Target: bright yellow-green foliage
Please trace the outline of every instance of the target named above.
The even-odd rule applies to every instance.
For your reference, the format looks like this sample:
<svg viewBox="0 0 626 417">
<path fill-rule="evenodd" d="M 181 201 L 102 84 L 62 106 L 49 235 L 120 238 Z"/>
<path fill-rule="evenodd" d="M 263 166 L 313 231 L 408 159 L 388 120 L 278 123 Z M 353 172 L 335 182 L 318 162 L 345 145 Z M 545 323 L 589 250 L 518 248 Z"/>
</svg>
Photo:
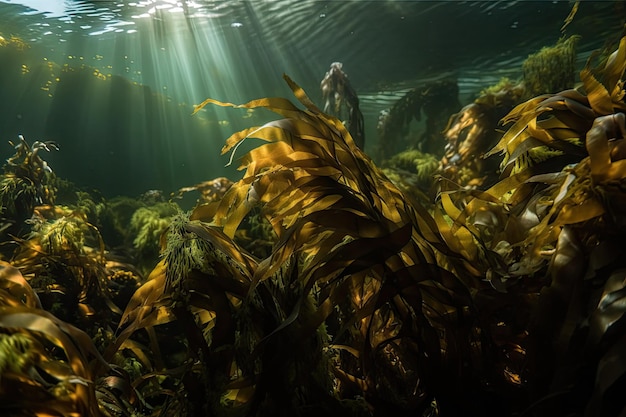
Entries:
<svg viewBox="0 0 626 417">
<path fill-rule="evenodd" d="M 160 237 L 167 229 L 171 219 L 178 211 L 178 206 L 172 203 L 167 203 L 159 203 L 153 206 L 139 208 L 134 213 L 130 221 L 130 227 L 131 231 L 135 236 L 133 243 L 134 246 L 141 254 L 158 253 Z"/>
<path fill-rule="evenodd" d="M 20 210 L 28 209 L 32 210 L 36 202 L 37 196 L 37 190 L 34 184 L 23 178 L 11 174 L 1 175 L 0 182 L 0 212 L 7 218 L 12 218 L 18 215 Z"/>
<path fill-rule="evenodd" d="M 479 95 L 475 100 L 476 103 L 488 106 L 490 108 L 510 108 L 520 102 L 524 93 L 524 89 L 523 84 L 515 82 L 504 76 L 497 84 L 488 87 L 482 90 Z"/>
<path fill-rule="evenodd" d="M 531 97 L 548 93 L 554 93 L 574 87 L 575 79 L 575 61 L 576 53 L 575 48 L 580 36 L 572 36 L 566 39 L 562 37 L 556 45 L 542 48 L 540 51 L 529 56 L 523 64 L 523 76 L 526 89 L 526 96 Z"/>
<path fill-rule="evenodd" d="M 10 334 L 0 333 L 0 377 L 7 372 L 20 373 L 27 368 L 33 363 L 35 354 L 31 349 L 32 345 L 32 340 L 27 336 L 20 333 Z"/>
<path fill-rule="evenodd" d="M 509 88 L 515 85 L 513 81 L 507 77 L 502 77 L 497 84 L 488 87 L 484 89 L 480 92 L 479 96 L 482 96 L 491 94 L 495 94 L 501 91 L 501 90 Z"/>
<path fill-rule="evenodd" d="M 167 267 L 166 272 L 166 290 L 175 286 L 190 273 L 194 268 L 204 272 L 208 272 L 209 268 L 209 260 L 207 256 L 211 249 L 208 242 L 198 239 L 196 235 L 188 231 L 186 227 L 191 221 L 189 212 L 178 212 L 171 220 L 169 230 L 167 236 L 167 243 L 163 255 L 165 259 Z"/>
<path fill-rule="evenodd" d="M 415 149 L 407 150 L 395 155 L 387 161 L 388 165 L 393 168 L 404 170 L 417 175 L 419 182 L 423 184 L 431 181 L 433 175 L 438 168 L 439 164 L 439 160 L 433 155 L 425 153 Z"/>
<path fill-rule="evenodd" d="M 76 194 L 77 197 L 76 206 L 77 211 L 84 214 L 90 222 L 97 223 L 107 209 L 107 205 L 103 202 L 98 202 L 94 201 L 93 197 L 87 193 L 82 191 L 77 191 Z"/>
<path fill-rule="evenodd" d="M 84 220 L 79 216 L 69 216 L 56 219 L 52 221 L 47 221 L 44 219 L 33 220 L 33 230 L 32 235 L 37 237 L 43 250 L 50 255 L 63 255 L 67 253 L 72 253 L 76 255 L 82 254 L 84 245 L 85 233 L 88 227 Z"/>
</svg>

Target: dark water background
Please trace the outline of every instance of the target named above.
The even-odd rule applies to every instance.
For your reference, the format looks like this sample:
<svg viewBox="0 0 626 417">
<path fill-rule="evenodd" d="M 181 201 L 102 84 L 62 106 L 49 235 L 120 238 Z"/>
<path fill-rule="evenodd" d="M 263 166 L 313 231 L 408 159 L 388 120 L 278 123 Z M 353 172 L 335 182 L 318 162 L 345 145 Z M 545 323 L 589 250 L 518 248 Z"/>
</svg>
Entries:
<svg viewBox="0 0 626 417">
<path fill-rule="evenodd" d="M 268 96 L 293 97 L 281 76 L 286 72 L 321 105 L 319 83 L 331 63 L 340 60 L 360 98 L 366 126 L 366 151 L 377 144 L 375 125 L 380 111 L 389 107 L 409 89 L 450 76 L 458 81 L 461 104 L 471 101 L 480 90 L 497 82 L 501 77 L 520 78 L 523 59 L 543 46 L 552 45 L 564 34 L 560 30 L 573 5 L 571 1 L 203 1 L 149 0 L 134 1 L 25 0 L 0 2 L 0 33 L 5 39 L 16 35 L 31 45 L 22 51 L 4 49 L 0 54 L 0 157 L 3 161 L 14 152 L 8 143 L 22 133 L 28 141 L 55 140 L 62 150 L 46 157 L 56 174 L 82 186 L 100 190 L 106 197 L 120 194 L 133 196 L 153 188 L 167 192 L 219 176 L 239 177 L 233 167 L 225 168 L 227 157 L 218 156 L 221 146 L 230 133 L 274 118 L 272 114 L 211 107 L 192 117 L 192 108 L 207 97 L 237 103 Z M 574 20 L 565 30 L 565 35 L 580 34 L 578 65 L 580 69 L 592 51 L 620 38 L 625 20 L 624 1 L 582 1 Z"/>
</svg>

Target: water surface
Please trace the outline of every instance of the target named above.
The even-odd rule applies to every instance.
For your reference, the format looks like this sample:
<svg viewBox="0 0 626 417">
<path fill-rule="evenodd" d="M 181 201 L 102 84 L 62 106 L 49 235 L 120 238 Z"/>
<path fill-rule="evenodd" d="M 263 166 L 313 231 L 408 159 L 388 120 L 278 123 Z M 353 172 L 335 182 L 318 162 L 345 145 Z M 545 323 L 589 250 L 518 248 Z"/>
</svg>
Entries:
<svg viewBox="0 0 626 417">
<path fill-rule="evenodd" d="M 0 2 L 0 34 L 6 38 L 16 36 L 31 44 L 29 49 L 1 63 L 0 154 L 3 158 L 13 153 L 7 142 L 22 134 L 29 140 L 56 140 L 62 150 L 49 158 L 56 173 L 83 186 L 98 188 L 107 195 L 136 194 L 155 187 L 167 191 L 222 175 L 238 177 L 233 168 L 224 168 L 227 158 L 218 156 L 222 143 L 234 131 L 269 119 L 271 114 L 211 108 L 191 117 L 192 106 L 208 97 L 238 103 L 265 96 L 292 96 L 281 75 L 285 72 L 305 88 L 314 101 L 321 102 L 319 83 L 331 63 L 340 60 L 360 98 L 366 126 L 366 150 L 376 144 L 376 122 L 380 111 L 389 107 L 408 90 L 435 80 L 451 78 L 458 82 L 462 104 L 471 100 L 482 89 L 497 82 L 501 77 L 520 78 L 523 59 L 543 46 L 554 44 L 562 35 L 581 35 L 577 65 L 581 68 L 591 51 L 619 38 L 624 20 L 623 2 L 583 1 L 571 25 L 560 31 L 574 3 L 567 1 L 204 1 L 149 0 L 135 1 L 22 0 Z"/>
</svg>

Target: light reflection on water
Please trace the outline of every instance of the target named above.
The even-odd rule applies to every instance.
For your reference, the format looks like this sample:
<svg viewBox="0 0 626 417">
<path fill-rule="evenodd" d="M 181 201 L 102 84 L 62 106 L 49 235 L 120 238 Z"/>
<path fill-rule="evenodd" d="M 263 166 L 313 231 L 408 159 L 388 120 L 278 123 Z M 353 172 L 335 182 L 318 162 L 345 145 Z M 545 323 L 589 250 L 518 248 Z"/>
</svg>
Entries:
<svg viewBox="0 0 626 417">
<path fill-rule="evenodd" d="M 18 14 L 19 36 L 48 47 L 53 55 L 50 59 L 59 59 L 58 54 L 81 55 L 76 49 L 90 49 L 104 57 L 103 63 L 113 68 L 99 68 L 149 84 L 154 81 L 140 76 L 143 70 L 125 62 L 113 62 L 111 50 L 126 47 L 128 56 L 137 44 L 153 50 L 155 57 L 151 64 L 160 64 L 159 53 L 168 51 L 167 38 L 177 37 L 175 48 L 184 47 L 185 54 L 211 54 L 210 60 L 231 59 L 214 65 L 224 69 L 213 73 L 237 75 L 233 67 L 245 66 L 245 76 L 249 78 L 252 70 L 257 71 L 264 84 L 272 86 L 283 81 L 263 78 L 288 72 L 305 84 L 319 82 L 331 61 L 341 61 L 359 92 L 365 93 L 365 102 L 370 94 L 382 90 L 399 90 L 438 76 L 452 74 L 458 78 L 462 96 L 476 93 L 476 73 L 485 75 L 478 82 L 483 87 L 495 77 L 517 70 L 525 57 L 542 46 L 554 43 L 561 34 L 559 30 L 572 5 L 567 1 L 340 1 L 212 1 L 144 0 L 136 2 L 68 0 L 0 0 L 0 12 L 9 5 L 15 6 L 5 15 Z M 583 3 L 568 33 L 583 34 L 580 50 L 586 54 L 604 43 L 606 35 L 620 27 L 620 17 L 610 1 Z M 243 94 L 249 98 L 261 91 L 254 89 Z M 80 39 L 85 36 L 92 37 L 92 41 Z M 269 94 L 277 90 L 271 87 Z"/>
<path fill-rule="evenodd" d="M 121 77 L 137 85 L 147 86 L 166 101 L 190 108 L 208 97 L 240 104 L 259 97 L 277 96 L 292 97 L 282 78 L 284 72 L 301 85 L 316 103 L 322 99 L 319 84 L 331 62 L 341 62 L 359 96 L 365 120 L 367 143 L 376 142 L 375 128 L 380 110 L 388 108 L 410 89 L 446 78 L 457 79 L 462 103 L 472 100 L 475 94 L 504 77 L 515 79 L 521 76 L 521 64 L 528 55 L 556 42 L 562 34 L 560 29 L 572 6 L 570 1 L 313 1 L 291 0 L 259 1 L 185 1 L 179 0 L 107 1 L 63 0 L 0 0 L 0 35 L 15 35 L 31 43 L 30 59 L 51 62 L 63 68 L 92 67 L 99 77 Z M 591 51 L 620 36 L 624 20 L 623 11 L 610 1 L 584 1 L 565 35 L 580 34 L 578 67 L 582 66 Z M 207 110 L 220 124 L 212 132 L 216 154 L 225 138 L 236 129 L 248 127 L 251 120 L 242 120 L 241 114 L 223 109 Z M 204 140 L 174 129 L 168 156 L 183 149 L 191 155 L 189 161 L 199 157 L 192 144 Z M 146 127 L 165 117 L 161 114 L 145 115 L 136 109 L 129 110 L 145 118 Z M 132 144 L 145 150 L 153 146 L 149 137 L 139 138 L 134 135 Z M 87 96 L 85 106 L 103 106 L 104 97 Z M 212 177 L 204 175 L 179 185 L 186 185 Z M 45 86 L 52 99 L 55 87 L 53 83 Z M 173 162 L 168 169 L 180 171 L 180 166 Z M 216 168 L 212 175 L 220 175 Z"/>
<path fill-rule="evenodd" d="M 228 6 L 228 2 L 206 2 L 202 4 L 192 1 L 162 0 L 147 0 L 135 2 L 97 1 L 65 0 L 2 0 L 0 3 L 19 5 L 26 8 L 18 14 L 26 16 L 39 16 L 48 19 L 55 19 L 72 27 L 62 31 L 66 33 L 80 29 L 89 35 L 96 36 L 111 32 L 118 33 L 136 33 L 136 29 L 124 29 L 123 27 L 135 25 L 137 19 L 154 18 L 158 13 L 165 12 L 172 14 L 183 14 L 188 18 L 219 18 L 225 14 L 221 11 Z M 77 20 L 89 20 L 90 24 L 75 26 Z M 57 34 L 47 30 L 44 35 Z M 49 26 L 47 22 L 34 25 Z M 38 39 L 35 32 L 33 40 Z M 64 25 L 57 25 L 58 29 Z"/>
</svg>

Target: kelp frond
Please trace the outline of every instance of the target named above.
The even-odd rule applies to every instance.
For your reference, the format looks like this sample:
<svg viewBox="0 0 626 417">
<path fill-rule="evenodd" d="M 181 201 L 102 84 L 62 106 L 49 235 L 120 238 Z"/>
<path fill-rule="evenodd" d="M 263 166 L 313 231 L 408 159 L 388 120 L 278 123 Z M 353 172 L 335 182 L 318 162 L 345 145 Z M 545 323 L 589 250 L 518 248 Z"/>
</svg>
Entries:
<svg viewBox="0 0 626 417">
<path fill-rule="evenodd" d="M 448 249 L 435 221 L 422 206 L 408 204 L 404 196 L 354 143 L 350 135 L 340 121 L 321 112 L 292 80 L 284 77 L 306 110 L 301 110 L 283 98 L 260 99 L 241 105 L 207 100 L 196 107 L 196 112 L 208 104 L 246 108 L 264 107 L 286 118 L 232 134 L 222 152 L 235 151 L 246 138 L 255 137 L 267 142 L 242 157 L 243 178 L 232 186 L 217 207 L 198 206 L 190 218 L 210 221 L 230 238 L 253 208 L 258 208 L 271 224 L 277 237 L 272 254 L 254 268 L 250 290 L 271 314 L 276 327 L 262 339 L 251 354 L 265 356 L 269 345 L 279 351 L 283 360 L 297 361 L 285 349 L 294 342 L 278 347 L 287 340 L 311 340 L 325 321 L 342 323 L 331 331 L 338 349 L 333 374 L 344 390 L 358 390 L 375 402 L 380 400 L 376 386 L 384 381 L 398 388 L 396 400 L 408 407 L 425 407 L 429 402 L 425 390 L 436 389 L 439 378 L 422 383 L 417 375 L 397 374 L 392 361 L 409 361 L 414 353 L 437 363 L 443 352 L 445 362 L 452 366 L 470 347 L 461 347 L 446 332 L 441 341 L 435 334 L 446 326 L 453 315 L 472 311 L 467 289 L 450 271 L 457 257 Z M 274 391 L 264 383 L 257 385 L 255 398 L 265 398 Z M 267 363 L 262 362 L 261 381 L 269 377 Z M 412 390 L 400 389 L 407 377 Z M 390 327 L 402 326 L 402 335 L 394 331 Z M 409 323 L 421 323 L 419 332 Z M 271 378 L 276 384 L 284 375 Z M 451 300 L 447 295 L 450 290 L 456 294 Z M 272 291 L 271 302 L 264 293 Z M 467 332 L 472 332 L 469 319 Z"/>
<path fill-rule="evenodd" d="M 18 270 L 7 263 L 0 262 L 0 366 L 2 370 L 0 381 L 1 413 L 13 415 L 100 416 L 95 387 L 96 370 L 108 368 L 87 334 L 41 309 L 37 297 Z"/>
<path fill-rule="evenodd" d="M 563 91 L 553 95 L 541 95 L 517 106 L 501 121 L 505 125 L 513 123 L 496 146 L 486 156 L 501 152 L 505 155 L 502 165 L 502 170 L 505 175 L 509 174 L 516 160 L 534 148 L 544 146 L 557 150 L 570 157 L 572 163 L 586 156 L 585 137 L 596 117 L 622 112 L 626 110 L 622 77 L 626 67 L 626 38 L 623 38 L 617 51 L 610 55 L 601 73 L 601 81 L 594 75 L 589 63 L 580 73 L 583 88 Z"/>
<path fill-rule="evenodd" d="M 623 403 L 611 393 L 620 391 L 626 374 L 626 367 L 616 354 L 622 348 L 626 310 L 624 306 L 624 252 L 622 242 L 624 234 L 626 201 L 623 185 L 626 178 L 626 123 L 623 82 L 626 63 L 626 38 L 622 38 L 617 51 L 609 56 L 602 68 L 593 71 L 589 65 L 581 72 L 582 88 L 534 98 L 514 109 L 503 121 L 513 123 L 493 152 L 505 152 L 503 180 L 483 192 L 456 191 L 441 195 L 441 209 L 451 221 L 446 235 L 446 222 L 438 223 L 445 236 L 450 236 L 454 250 L 467 254 L 475 247 L 473 264 L 484 271 L 495 290 L 517 300 L 516 310 L 529 315 L 525 332 L 514 334 L 515 322 L 521 313 L 507 314 L 497 302 L 476 302 L 484 317 L 507 317 L 497 324 L 510 332 L 506 337 L 495 335 L 494 340 L 508 354 L 503 363 L 506 369 L 517 369 L 515 382 L 531 387 L 537 397 L 531 409 L 538 415 L 581 414 L 598 415 L 605 412 L 616 415 L 623 410 Z M 511 168 L 528 155 L 540 149 L 551 149 L 553 156 L 518 172 Z M 488 291 L 482 291 L 477 299 L 488 296 Z M 533 360 L 524 364 L 524 355 Z"/>
</svg>

